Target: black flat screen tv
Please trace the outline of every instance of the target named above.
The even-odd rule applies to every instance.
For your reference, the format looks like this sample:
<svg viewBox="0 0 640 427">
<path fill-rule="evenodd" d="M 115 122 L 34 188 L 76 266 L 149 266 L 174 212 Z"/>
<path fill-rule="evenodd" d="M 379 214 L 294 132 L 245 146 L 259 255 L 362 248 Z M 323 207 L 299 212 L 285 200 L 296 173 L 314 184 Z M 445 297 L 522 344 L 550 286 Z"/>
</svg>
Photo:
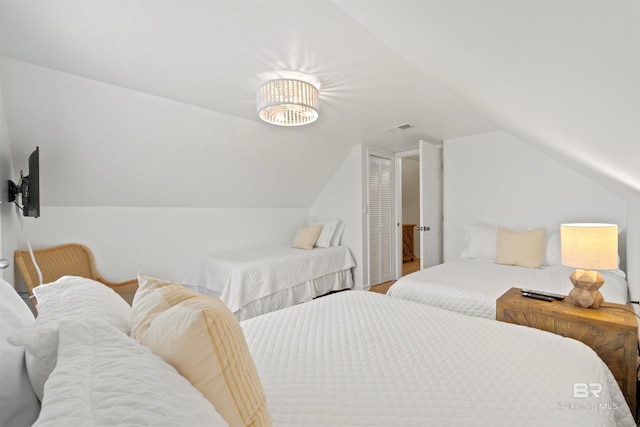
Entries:
<svg viewBox="0 0 640 427">
<path fill-rule="evenodd" d="M 28 162 L 28 173 L 25 177 L 22 170 L 20 180 L 17 184 L 10 180 L 8 182 L 9 192 L 9 202 L 13 202 L 21 208 L 24 216 L 36 218 L 40 216 L 40 199 L 39 176 L 39 146 L 30 154 Z M 18 195 L 21 195 L 21 207 L 18 201 Z"/>
</svg>

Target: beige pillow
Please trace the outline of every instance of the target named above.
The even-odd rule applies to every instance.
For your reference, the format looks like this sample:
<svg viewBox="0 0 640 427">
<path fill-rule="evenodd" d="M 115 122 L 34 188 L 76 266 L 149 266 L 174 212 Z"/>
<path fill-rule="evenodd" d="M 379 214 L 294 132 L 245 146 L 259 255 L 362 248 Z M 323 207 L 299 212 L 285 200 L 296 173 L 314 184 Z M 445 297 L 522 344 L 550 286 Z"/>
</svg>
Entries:
<svg viewBox="0 0 640 427">
<path fill-rule="evenodd" d="M 271 422 L 262 384 L 238 321 L 228 308 L 217 298 L 194 293 L 179 285 L 139 274 L 139 289 L 133 301 L 132 336 L 171 365 L 210 401 L 230 426 L 270 426 Z"/>
<path fill-rule="evenodd" d="M 299 229 L 294 239 L 293 246 L 294 248 L 305 249 L 312 249 L 314 246 L 319 236 L 322 229 L 322 225 L 311 225 L 307 226 L 304 226 Z"/>
<path fill-rule="evenodd" d="M 544 254 L 545 235 L 543 230 L 537 229 L 517 232 L 499 228 L 497 234 L 497 244 L 496 263 L 501 264 L 518 266 L 530 268 L 538 268 L 543 264 Z"/>
</svg>

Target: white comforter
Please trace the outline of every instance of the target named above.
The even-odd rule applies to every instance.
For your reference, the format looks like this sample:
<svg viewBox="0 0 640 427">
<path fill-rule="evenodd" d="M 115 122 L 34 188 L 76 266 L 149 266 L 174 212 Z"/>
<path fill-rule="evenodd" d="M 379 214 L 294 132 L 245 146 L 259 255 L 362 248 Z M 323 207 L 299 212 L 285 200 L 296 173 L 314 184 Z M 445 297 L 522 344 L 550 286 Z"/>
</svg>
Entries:
<svg viewBox="0 0 640 427">
<path fill-rule="evenodd" d="M 611 373 L 593 351 L 580 342 L 534 329 L 462 315 L 369 292 L 347 291 L 251 319 L 241 323 L 262 380 L 275 426 L 412 426 L 435 425 L 538 426 L 569 425 L 592 426 L 634 426 L 633 418 Z M 574 398 L 574 384 L 602 384 L 600 397 Z"/>
<path fill-rule="evenodd" d="M 393 297 L 405 299 L 469 315 L 495 319 L 496 309 L 496 299 L 512 287 L 540 290 L 567 295 L 573 287 L 569 279 L 570 274 L 575 269 L 563 266 L 545 266 L 535 269 L 496 264 L 492 261 L 462 258 L 454 260 L 404 276 L 391 286 L 387 294 Z M 601 272 L 606 282 L 600 290 L 606 301 L 624 304 L 628 301 L 627 283 L 622 272 Z"/>
<path fill-rule="evenodd" d="M 249 303 L 272 294 L 327 275 L 354 267 L 355 262 L 348 248 L 341 246 L 305 250 L 282 246 L 209 254 L 198 261 L 183 280 L 185 284 L 205 287 L 218 292 L 223 302 L 235 313 Z"/>
</svg>

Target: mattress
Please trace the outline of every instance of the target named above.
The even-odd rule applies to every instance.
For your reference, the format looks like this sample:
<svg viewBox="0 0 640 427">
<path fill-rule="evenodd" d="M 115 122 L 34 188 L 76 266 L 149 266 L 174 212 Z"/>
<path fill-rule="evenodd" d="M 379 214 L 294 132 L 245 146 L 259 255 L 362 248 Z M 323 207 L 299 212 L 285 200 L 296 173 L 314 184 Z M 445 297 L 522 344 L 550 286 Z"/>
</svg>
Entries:
<svg viewBox="0 0 640 427">
<path fill-rule="evenodd" d="M 264 386 L 274 426 L 414 426 L 431 425 L 538 426 L 542 425 L 635 426 L 634 421 L 621 392 L 610 371 L 591 349 L 577 341 L 534 329 L 463 315 L 366 291 L 346 291 L 241 322 L 248 343 Z M 600 397 L 582 396 L 582 384 L 602 385 Z M 574 384 L 579 384 L 579 392 L 575 398 Z"/>
<path fill-rule="evenodd" d="M 462 258 L 454 260 L 404 276 L 389 288 L 387 295 L 474 316 L 495 319 L 496 309 L 496 299 L 512 287 L 547 291 L 567 295 L 573 287 L 569 279 L 573 268 L 558 265 L 546 266 L 536 269 L 503 265 L 487 260 Z M 624 304 L 628 301 L 627 283 L 622 272 L 618 270 L 617 272 L 600 272 L 606 282 L 600 290 L 606 301 Z"/>
<path fill-rule="evenodd" d="M 274 306 L 282 308 L 279 301 L 302 302 L 319 295 L 315 292 L 346 289 L 353 286 L 351 270 L 356 264 L 348 247 L 342 246 L 305 250 L 282 246 L 276 246 L 238 251 L 208 254 L 197 261 L 183 280 L 186 285 L 204 287 L 216 293 L 233 313 L 241 313 L 244 308 L 253 315 L 269 310 Z M 303 296 L 303 301 L 282 294 L 292 293 Z"/>
</svg>

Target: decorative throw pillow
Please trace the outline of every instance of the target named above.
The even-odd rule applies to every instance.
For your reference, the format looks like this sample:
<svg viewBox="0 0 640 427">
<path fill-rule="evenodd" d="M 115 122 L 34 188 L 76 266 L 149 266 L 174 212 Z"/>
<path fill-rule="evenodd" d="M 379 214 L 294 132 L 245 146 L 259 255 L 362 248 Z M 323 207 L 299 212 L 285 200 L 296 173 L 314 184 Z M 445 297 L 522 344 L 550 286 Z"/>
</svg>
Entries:
<svg viewBox="0 0 640 427">
<path fill-rule="evenodd" d="M 300 249 L 312 249 L 317 241 L 322 229 L 322 225 L 311 225 L 307 226 L 304 226 L 299 229 L 296 235 L 292 247 Z"/>
<path fill-rule="evenodd" d="M 64 319 L 59 326 L 58 362 L 47 383 L 41 412 L 35 427 L 68 425 L 83 426 L 161 426 L 226 426 L 225 422 L 210 402 L 171 366 L 130 337 L 105 322 L 95 319 Z"/>
<path fill-rule="evenodd" d="M 517 232 L 499 228 L 497 234 L 497 248 L 496 263 L 531 268 L 537 268 L 541 266 L 544 258 L 545 232 L 541 229 L 537 229 Z"/>
<path fill-rule="evenodd" d="M 164 281 L 139 274 L 139 288 L 133 301 L 132 336 L 170 364 L 209 400 L 230 426 L 267 426 L 271 423 L 263 388 L 254 363 L 238 321 L 228 308 L 217 298 L 194 293 L 175 283 Z"/>
</svg>

